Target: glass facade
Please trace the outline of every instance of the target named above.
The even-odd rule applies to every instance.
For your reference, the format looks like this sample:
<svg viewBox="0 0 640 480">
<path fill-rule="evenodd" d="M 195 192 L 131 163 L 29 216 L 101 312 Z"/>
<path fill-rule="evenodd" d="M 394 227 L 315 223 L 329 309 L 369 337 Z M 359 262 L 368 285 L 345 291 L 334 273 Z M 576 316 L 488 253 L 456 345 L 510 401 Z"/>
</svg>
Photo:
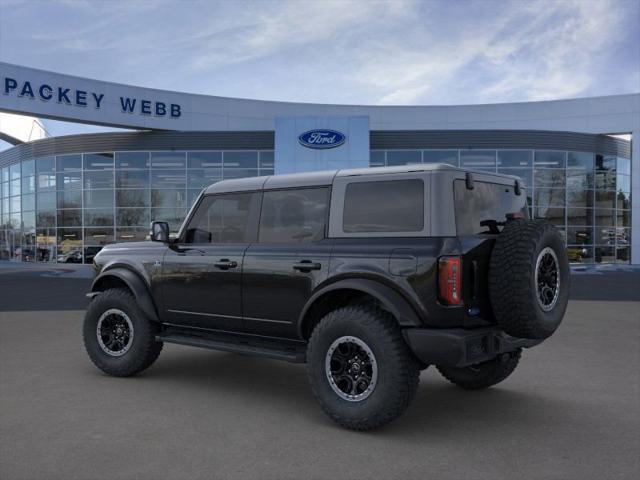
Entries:
<svg viewBox="0 0 640 480">
<path fill-rule="evenodd" d="M 447 163 L 469 169 L 515 175 L 521 177 L 526 185 L 528 201 L 533 217 L 545 219 L 557 226 L 564 235 L 569 258 L 572 263 L 629 263 L 631 239 L 631 159 L 585 152 L 542 150 L 451 149 L 447 150 L 375 150 L 371 152 L 370 167 L 423 163 Z"/>
<path fill-rule="evenodd" d="M 107 243 L 145 240 L 148 234 L 149 223 L 154 220 L 168 221 L 172 232 L 177 232 L 188 210 L 203 188 L 222 179 L 270 175 L 274 172 L 274 151 L 235 151 L 198 151 L 104 152 L 53 156 L 27 160 L 0 169 L 0 259 L 35 262 L 90 263 L 97 252 Z"/>
</svg>

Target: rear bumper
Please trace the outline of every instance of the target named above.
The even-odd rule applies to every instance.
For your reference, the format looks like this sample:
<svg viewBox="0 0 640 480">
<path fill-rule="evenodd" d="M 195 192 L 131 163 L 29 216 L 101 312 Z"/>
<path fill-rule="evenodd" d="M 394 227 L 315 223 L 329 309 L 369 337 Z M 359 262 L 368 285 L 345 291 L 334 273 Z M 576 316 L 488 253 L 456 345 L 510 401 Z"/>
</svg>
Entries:
<svg viewBox="0 0 640 480">
<path fill-rule="evenodd" d="M 536 340 L 522 339 L 509 336 L 497 328 L 489 327 L 469 330 L 459 328 L 455 329 L 404 329 L 403 333 L 405 340 L 417 358 L 427 365 L 435 365 L 455 367 L 464 367 L 490 360 L 503 353 L 510 352 L 522 348 L 528 348 L 539 344 L 543 340 Z"/>
</svg>

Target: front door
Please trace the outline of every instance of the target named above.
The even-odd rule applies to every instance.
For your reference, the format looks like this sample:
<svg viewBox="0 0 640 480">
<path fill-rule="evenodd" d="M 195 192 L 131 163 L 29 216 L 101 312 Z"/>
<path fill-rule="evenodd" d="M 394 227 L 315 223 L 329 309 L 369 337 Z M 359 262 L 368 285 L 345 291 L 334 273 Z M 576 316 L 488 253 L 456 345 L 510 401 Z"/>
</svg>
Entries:
<svg viewBox="0 0 640 480">
<path fill-rule="evenodd" d="M 175 324 L 210 329 L 242 329 L 242 274 L 244 255 L 251 241 L 255 240 L 257 220 L 259 209 L 259 193 L 234 193 L 208 196 L 203 198 L 178 242 L 169 248 L 164 258 L 162 270 L 162 290 L 165 321 Z"/>
</svg>

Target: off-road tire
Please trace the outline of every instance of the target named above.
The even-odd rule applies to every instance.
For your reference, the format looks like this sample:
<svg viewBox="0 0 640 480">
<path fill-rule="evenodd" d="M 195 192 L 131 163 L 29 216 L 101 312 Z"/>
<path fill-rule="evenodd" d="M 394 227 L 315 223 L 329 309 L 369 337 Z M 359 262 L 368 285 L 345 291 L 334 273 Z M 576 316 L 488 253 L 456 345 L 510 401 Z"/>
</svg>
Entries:
<svg viewBox="0 0 640 480">
<path fill-rule="evenodd" d="M 93 363 L 102 371 L 112 376 L 125 377 L 134 375 L 151 366 L 158 357 L 164 344 L 155 340 L 159 326 L 147 318 L 138 306 L 135 298 L 130 291 L 120 288 L 114 288 L 102 292 L 97 296 L 93 298 L 86 311 L 83 328 L 83 337 L 86 350 Z M 134 334 L 129 350 L 121 356 L 115 357 L 103 351 L 98 341 L 96 329 L 100 316 L 108 310 L 114 308 L 123 311 L 132 322 Z"/>
<path fill-rule="evenodd" d="M 463 368 L 437 366 L 438 371 L 450 382 L 466 390 L 477 390 L 487 388 L 503 381 L 514 371 L 518 364 L 521 356 L 521 349 L 513 352 L 505 353 L 489 361 L 472 366 Z"/>
<path fill-rule="evenodd" d="M 567 307 L 569 292 L 569 264 L 563 240 L 558 230 L 547 222 L 539 220 L 512 220 L 507 223 L 496 240 L 490 261 L 489 274 L 489 288 L 491 304 L 497 322 L 507 334 L 515 337 L 531 339 L 544 339 L 550 336 L 559 326 Z M 538 286 L 535 279 L 538 258 L 547 248 L 552 250 L 557 259 L 559 284 L 557 299 L 549 311 L 545 311 L 538 300 Z"/>
<path fill-rule="evenodd" d="M 419 381 L 419 364 L 406 345 L 396 321 L 391 314 L 372 305 L 360 304 L 336 309 L 323 317 L 313 331 L 308 344 L 307 355 L 307 372 L 314 396 L 326 414 L 344 428 L 360 431 L 372 430 L 393 420 L 403 413 L 410 403 L 417 389 Z M 332 389 L 326 374 L 325 365 L 326 356 L 331 344 L 341 336 L 353 336 L 362 340 L 372 351 L 376 360 L 378 372 L 378 379 L 373 390 L 367 398 L 356 402 L 343 399 Z"/>
</svg>

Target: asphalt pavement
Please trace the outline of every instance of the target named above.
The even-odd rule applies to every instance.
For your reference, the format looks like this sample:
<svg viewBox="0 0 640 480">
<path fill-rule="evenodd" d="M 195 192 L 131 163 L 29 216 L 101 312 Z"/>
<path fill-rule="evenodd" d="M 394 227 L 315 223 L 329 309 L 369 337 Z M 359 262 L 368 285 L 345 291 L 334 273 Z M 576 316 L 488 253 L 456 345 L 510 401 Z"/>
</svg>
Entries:
<svg viewBox="0 0 640 480">
<path fill-rule="evenodd" d="M 572 300 L 560 331 L 539 347 L 526 351 L 516 372 L 502 384 L 482 392 L 467 392 L 445 382 L 432 367 L 423 372 L 418 393 L 408 411 L 394 423 L 372 433 L 344 431 L 325 417 L 311 395 L 303 366 L 262 359 L 166 344 L 158 362 L 138 377 L 121 379 L 104 376 L 88 360 L 81 341 L 81 323 L 90 276 L 66 272 L 0 270 L 0 479 L 274 479 L 520 479 L 640 479 L 640 272 L 623 272 L 573 276 Z"/>
</svg>

